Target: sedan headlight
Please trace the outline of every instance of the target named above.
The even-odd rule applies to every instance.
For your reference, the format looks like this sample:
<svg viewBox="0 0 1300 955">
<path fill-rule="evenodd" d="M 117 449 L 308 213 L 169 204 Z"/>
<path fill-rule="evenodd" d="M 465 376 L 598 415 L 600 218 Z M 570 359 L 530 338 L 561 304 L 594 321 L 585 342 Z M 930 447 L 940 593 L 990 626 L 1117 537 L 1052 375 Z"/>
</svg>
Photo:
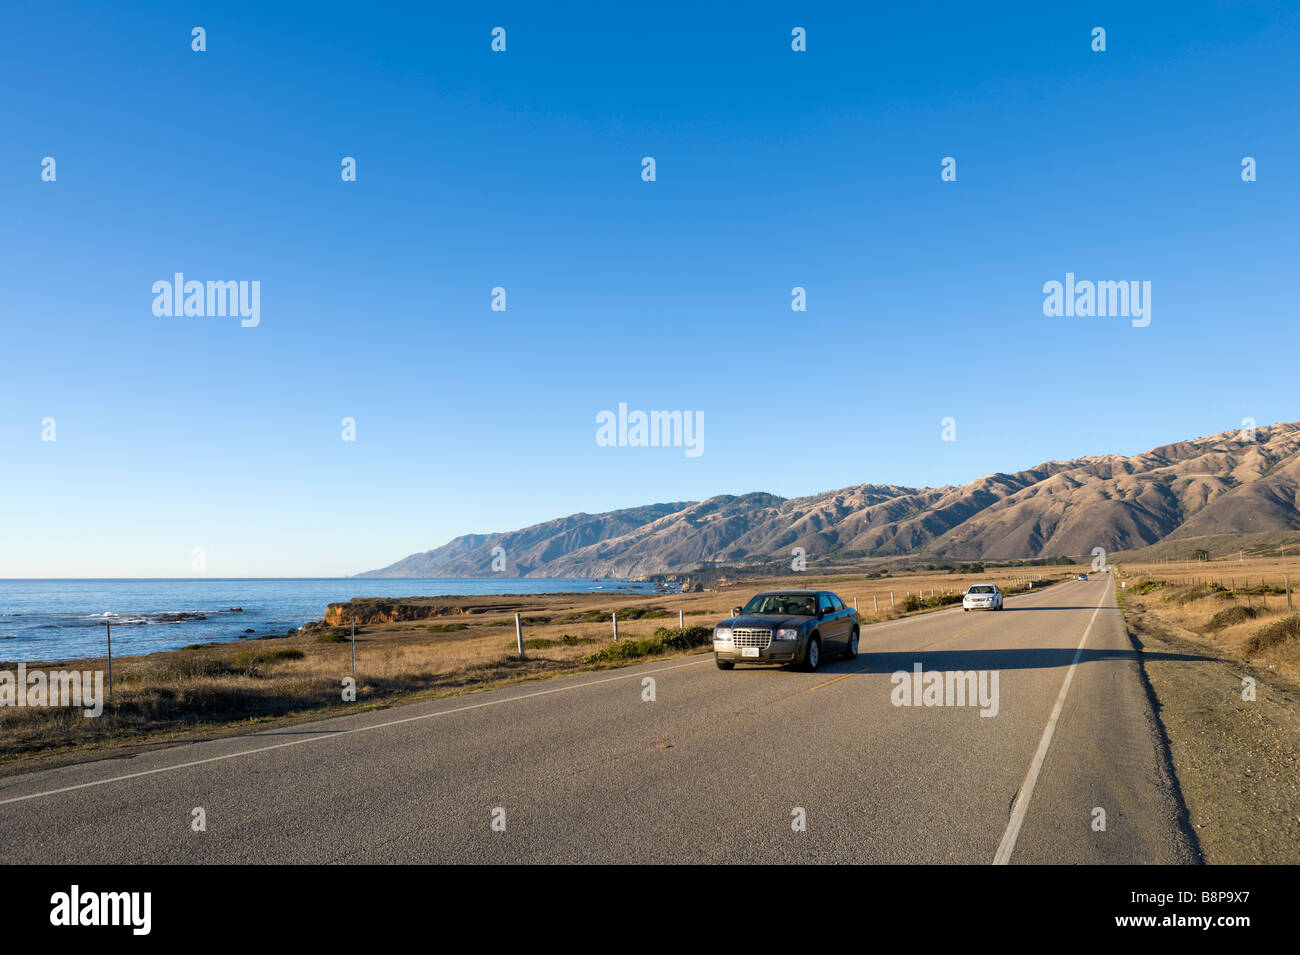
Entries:
<svg viewBox="0 0 1300 955">
<path fill-rule="evenodd" d="M 714 640 L 722 642 L 731 642 L 731 628 L 719 627 L 714 629 Z"/>
<path fill-rule="evenodd" d="M 782 641 L 793 641 L 798 639 L 798 629 L 779 629 L 776 633 L 776 639 Z"/>
</svg>

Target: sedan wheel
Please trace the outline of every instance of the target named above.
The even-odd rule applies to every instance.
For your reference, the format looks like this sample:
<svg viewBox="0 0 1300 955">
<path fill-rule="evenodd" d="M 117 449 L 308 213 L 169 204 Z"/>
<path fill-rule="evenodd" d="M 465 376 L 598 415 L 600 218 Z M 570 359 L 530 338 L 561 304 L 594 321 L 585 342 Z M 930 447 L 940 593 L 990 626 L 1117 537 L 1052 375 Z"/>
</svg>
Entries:
<svg viewBox="0 0 1300 955">
<path fill-rule="evenodd" d="M 820 662 L 820 644 L 819 639 L 815 638 L 810 640 L 806 653 L 804 668 L 810 672 L 816 671 Z"/>
<path fill-rule="evenodd" d="M 856 626 L 851 633 L 846 654 L 846 659 L 850 660 L 854 660 L 858 657 L 859 633 Z"/>
</svg>

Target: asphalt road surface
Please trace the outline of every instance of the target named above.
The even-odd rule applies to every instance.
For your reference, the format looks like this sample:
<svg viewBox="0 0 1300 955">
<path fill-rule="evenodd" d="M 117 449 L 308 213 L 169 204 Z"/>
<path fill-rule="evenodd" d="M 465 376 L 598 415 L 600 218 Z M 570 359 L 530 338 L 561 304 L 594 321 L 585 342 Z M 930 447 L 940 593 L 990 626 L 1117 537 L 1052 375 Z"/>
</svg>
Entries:
<svg viewBox="0 0 1300 955">
<path fill-rule="evenodd" d="M 542 682 L 0 779 L 0 861 L 5 863 L 836 862 L 925 863 L 1176 863 L 1197 861 L 1184 833 L 1162 746 L 1108 574 L 1009 599 L 1004 612 L 945 611 L 864 628 L 857 661 L 831 660 L 817 674 L 759 667 L 720 672 L 708 654 Z M 918 662 L 924 671 L 997 671 L 997 714 L 983 717 L 979 706 L 895 706 L 894 671 L 912 672 Z M 195 807 L 206 813 L 206 832 L 191 829 Z M 648 701 L 644 678 L 653 677 L 654 701 Z"/>
</svg>

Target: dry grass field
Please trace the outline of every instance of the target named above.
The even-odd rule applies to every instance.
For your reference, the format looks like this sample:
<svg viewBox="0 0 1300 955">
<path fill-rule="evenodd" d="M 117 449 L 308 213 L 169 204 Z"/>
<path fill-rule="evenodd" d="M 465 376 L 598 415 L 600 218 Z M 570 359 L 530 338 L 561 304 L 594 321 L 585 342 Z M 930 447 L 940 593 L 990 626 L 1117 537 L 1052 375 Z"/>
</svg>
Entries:
<svg viewBox="0 0 1300 955">
<path fill-rule="evenodd" d="M 851 605 L 856 600 L 864 625 L 951 605 L 972 582 L 994 581 L 1011 594 L 1026 588 L 1029 581 L 1057 579 L 1079 568 L 1034 568 L 1006 573 L 817 576 L 809 574 L 718 585 L 717 589 L 697 594 L 632 595 L 573 594 L 422 599 L 432 607 L 427 618 L 358 626 L 354 646 L 349 627 L 323 625 L 286 637 L 243 640 L 114 660 L 114 691 L 101 716 L 87 719 L 77 710 L 54 708 L 0 708 L 0 771 L 13 772 L 41 763 L 121 753 L 135 747 L 259 729 L 270 724 L 457 693 L 707 649 L 712 625 L 759 590 L 775 587 L 831 588 Z M 47 661 L 46 669 L 106 669 L 106 660 Z M 519 659 L 514 628 L 515 612 L 523 619 L 526 654 Z M 356 701 L 344 701 L 343 680 L 352 676 L 355 651 Z M 348 607 L 334 607 L 330 620 L 348 621 Z M 619 613 L 619 640 L 615 644 L 611 614 Z"/>
<path fill-rule="evenodd" d="M 1295 595 L 1292 562 L 1279 557 L 1121 565 L 1124 603 L 1175 636 L 1214 648 L 1221 656 L 1247 662 L 1273 673 L 1290 686 L 1300 686 L 1300 599 Z"/>
</svg>

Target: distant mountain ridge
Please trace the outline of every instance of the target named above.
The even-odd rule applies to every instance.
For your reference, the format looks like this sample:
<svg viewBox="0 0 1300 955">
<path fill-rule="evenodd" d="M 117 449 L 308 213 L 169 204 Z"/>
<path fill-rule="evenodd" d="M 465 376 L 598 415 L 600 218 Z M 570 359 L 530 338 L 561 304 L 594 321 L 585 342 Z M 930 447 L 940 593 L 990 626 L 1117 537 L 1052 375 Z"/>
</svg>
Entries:
<svg viewBox="0 0 1300 955">
<path fill-rule="evenodd" d="M 913 488 L 890 485 L 860 485 L 791 500 L 762 492 L 717 496 L 704 501 L 655 504 L 597 514 L 575 514 L 511 532 L 463 535 L 440 547 L 357 576 L 486 577 L 496 572 L 521 577 L 626 577 L 689 572 L 707 564 L 738 565 L 789 561 L 792 548 L 803 547 L 810 561 L 913 555 L 967 560 L 1086 555 L 1099 546 L 1111 552 L 1148 546 L 1167 539 L 1231 533 L 1255 533 L 1300 530 L 1300 424 L 1256 427 L 1253 440 L 1240 430 L 1162 446 L 1132 457 L 1113 454 L 1045 464 L 1012 474 L 993 473 L 960 487 Z M 504 572 L 492 567 L 497 555 L 504 556 Z"/>
</svg>

